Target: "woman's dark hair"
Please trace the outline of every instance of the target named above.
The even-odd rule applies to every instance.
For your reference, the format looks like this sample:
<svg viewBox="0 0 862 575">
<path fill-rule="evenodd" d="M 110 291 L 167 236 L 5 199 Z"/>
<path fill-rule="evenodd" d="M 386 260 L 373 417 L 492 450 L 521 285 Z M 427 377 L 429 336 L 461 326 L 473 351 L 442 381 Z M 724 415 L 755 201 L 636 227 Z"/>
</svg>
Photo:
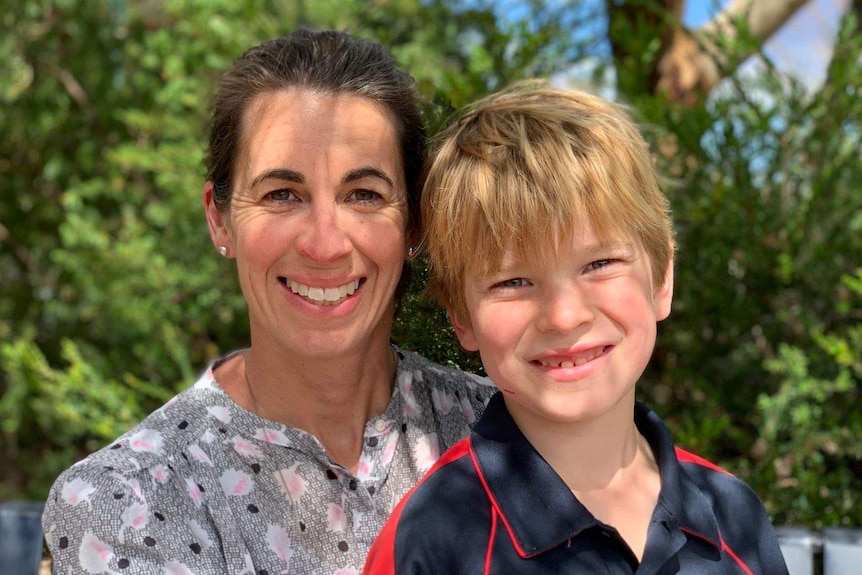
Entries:
<svg viewBox="0 0 862 575">
<path fill-rule="evenodd" d="M 419 192 L 417 182 L 425 154 L 426 133 L 413 78 L 408 74 L 399 70 L 388 51 L 378 43 L 356 38 L 345 32 L 300 29 L 287 36 L 264 42 L 246 51 L 222 76 L 214 102 L 207 160 L 208 178 L 214 185 L 213 200 L 216 208 L 222 211 L 229 209 L 233 190 L 234 170 L 241 139 L 242 118 L 246 107 L 258 94 L 290 88 L 302 88 L 331 94 L 350 94 L 369 99 L 387 110 L 395 128 L 402 160 L 408 199 L 408 229 L 415 229 L 419 221 Z"/>
</svg>

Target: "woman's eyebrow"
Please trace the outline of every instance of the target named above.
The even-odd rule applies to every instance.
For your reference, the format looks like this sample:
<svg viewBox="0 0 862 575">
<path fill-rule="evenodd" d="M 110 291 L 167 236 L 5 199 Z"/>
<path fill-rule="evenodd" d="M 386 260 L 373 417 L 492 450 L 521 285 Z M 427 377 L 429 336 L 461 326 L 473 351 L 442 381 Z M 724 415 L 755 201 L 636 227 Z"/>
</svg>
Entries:
<svg viewBox="0 0 862 575">
<path fill-rule="evenodd" d="M 252 182 L 251 187 L 255 187 L 263 181 L 272 180 L 288 181 L 300 184 L 305 183 L 305 177 L 300 173 L 291 169 L 281 168 L 278 168 L 266 171 L 257 176 Z"/>
<path fill-rule="evenodd" d="M 391 178 L 384 172 L 376 168 L 365 166 L 349 171 L 342 179 L 342 183 L 348 183 L 368 177 L 375 177 L 381 179 L 389 184 L 390 188 L 395 186 Z"/>
</svg>

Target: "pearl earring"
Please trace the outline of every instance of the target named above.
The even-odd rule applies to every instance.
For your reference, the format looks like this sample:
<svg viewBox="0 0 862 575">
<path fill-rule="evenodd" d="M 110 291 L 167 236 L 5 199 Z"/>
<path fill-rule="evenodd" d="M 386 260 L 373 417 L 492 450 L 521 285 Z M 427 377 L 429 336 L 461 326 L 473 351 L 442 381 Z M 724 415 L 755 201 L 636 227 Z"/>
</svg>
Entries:
<svg viewBox="0 0 862 575">
<path fill-rule="evenodd" d="M 223 257 L 227 257 L 228 252 L 228 248 L 223 245 L 218 247 L 218 253 Z"/>
</svg>

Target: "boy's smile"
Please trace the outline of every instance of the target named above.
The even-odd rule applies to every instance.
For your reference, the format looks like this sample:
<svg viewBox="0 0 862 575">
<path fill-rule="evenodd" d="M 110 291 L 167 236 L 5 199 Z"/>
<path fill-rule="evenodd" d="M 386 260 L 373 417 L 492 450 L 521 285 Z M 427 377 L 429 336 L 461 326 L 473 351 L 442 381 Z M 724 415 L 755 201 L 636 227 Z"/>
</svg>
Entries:
<svg viewBox="0 0 862 575">
<path fill-rule="evenodd" d="M 564 377 L 575 377 L 577 372 L 561 372 L 561 370 L 570 370 L 584 366 L 593 361 L 608 354 L 613 349 L 614 345 L 591 345 L 587 346 L 580 346 L 567 350 L 554 350 L 547 353 L 540 354 L 537 358 L 531 361 L 539 364 L 550 375 L 558 374 Z"/>
<path fill-rule="evenodd" d="M 633 406 L 635 385 L 650 359 L 656 339 L 656 323 L 669 315 L 672 289 L 672 263 L 669 267 L 665 284 L 655 288 L 649 260 L 640 242 L 632 238 L 616 243 L 602 243 L 590 225 L 575 227 L 571 243 L 558 249 L 553 261 L 516 261 L 513 256 L 507 256 L 500 267 L 486 276 L 468 273 L 465 282 L 465 297 L 469 318 L 453 318 L 459 339 L 466 349 L 479 351 L 487 373 L 505 395 L 507 407 L 519 425 L 529 419 L 566 423 L 576 423 L 598 418 L 616 406 L 629 411 Z"/>
</svg>

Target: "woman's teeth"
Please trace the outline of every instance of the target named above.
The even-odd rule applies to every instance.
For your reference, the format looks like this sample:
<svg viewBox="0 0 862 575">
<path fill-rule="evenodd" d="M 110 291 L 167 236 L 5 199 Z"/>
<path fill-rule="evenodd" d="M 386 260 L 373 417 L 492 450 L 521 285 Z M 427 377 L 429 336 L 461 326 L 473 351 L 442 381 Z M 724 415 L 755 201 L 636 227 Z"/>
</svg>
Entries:
<svg viewBox="0 0 862 575">
<path fill-rule="evenodd" d="M 288 283 L 289 288 L 292 292 L 301 296 L 309 301 L 318 305 L 333 305 L 340 302 L 348 296 L 353 294 L 358 287 L 360 283 L 358 279 L 350 282 L 344 285 L 332 288 L 311 287 L 294 281 Z"/>
</svg>

